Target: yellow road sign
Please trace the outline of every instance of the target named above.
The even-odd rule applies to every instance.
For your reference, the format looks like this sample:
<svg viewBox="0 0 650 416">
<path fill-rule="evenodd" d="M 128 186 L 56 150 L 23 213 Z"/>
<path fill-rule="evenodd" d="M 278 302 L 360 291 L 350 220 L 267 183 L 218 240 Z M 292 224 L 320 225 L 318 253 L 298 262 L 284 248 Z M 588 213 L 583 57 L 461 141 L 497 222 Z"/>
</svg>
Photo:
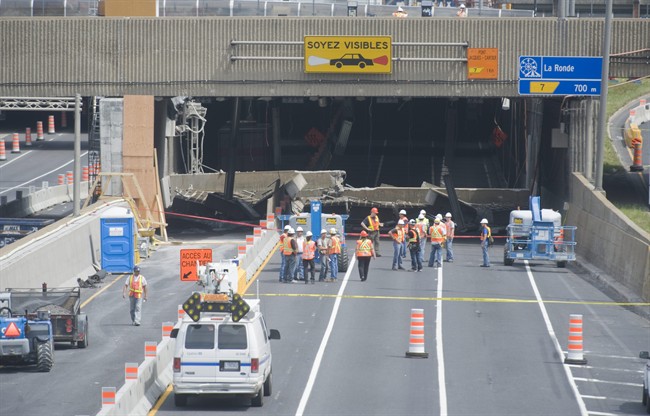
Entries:
<svg viewBox="0 0 650 416">
<path fill-rule="evenodd" d="M 392 41 L 390 36 L 304 36 L 304 63 L 305 73 L 392 73 Z"/>
<path fill-rule="evenodd" d="M 535 82 L 530 82 L 530 93 L 539 93 L 552 94 L 556 89 L 559 86 L 560 82 L 543 81 Z"/>
<path fill-rule="evenodd" d="M 468 79 L 498 79 L 498 48 L 468 48 L 467 55 Z"/>
</svg>

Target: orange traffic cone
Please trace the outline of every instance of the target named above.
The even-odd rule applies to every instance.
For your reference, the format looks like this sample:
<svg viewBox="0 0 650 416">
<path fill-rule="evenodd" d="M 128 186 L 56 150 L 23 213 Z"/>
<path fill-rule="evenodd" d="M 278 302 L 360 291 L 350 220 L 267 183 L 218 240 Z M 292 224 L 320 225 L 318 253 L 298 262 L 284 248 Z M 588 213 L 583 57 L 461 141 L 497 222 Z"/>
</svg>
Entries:
<svg viewBox="0 0 650 416">
<path fill-rule="evenodd" d="M 25 131 L 25 146 L 29 147 L 32 146 L 31 132 L 31 128 L 27 127 Z"/>
<path fill-rule="evenodd" d="M 68 184 L 72 184 L 74 180 L 74 178 L 73 171 L 67 171 L 66 174 L 67 182 Z"/>
<path fill-rule="evenodd" d="M 564 361 L 565 364 L 577 364 L 582 365 L 587 364 L 587 360 L 584 358 L 583 351 L 582 315 L 578 314 L 571 314 L 570 317 L 568 352 L 567 356 Z"/>
<path fill-rule="evenodd" d="M 6 160 L 6 156 L 5 143 L 4 139 L 0 139 L 0 161 L 2 161 Z"/>
<path fill-rule="evenodd" d="M 409 341 L 409 348 L 405 356 L 411 358 L 417 357 L 418 358 L 428 358 L 428 353 L 425 352 L 424 331 L 424 309 L 411 309 L 411 319 Z"/>
<path fill-rule="evenodd" d="M 42 121 L 37 121 L 37 141 L 41 141 L 44 140 L 43 123 Z"/>
<path fill-rule="evenodd" d="M 55 134 L 55 124 L 54 117 L 55 116 L 51 115 L 49 116 L 48 117 L 48 134 Z"/>
<path fill-rule="evenodd" d="M 642 161 L 642 138 L 636 138 L 632 141 L 633 147 L 633 163 L 630 167 L 630 172 L 643 172 L 644 168 Z"/>
<path fill-rule="evenodd" d="M 13 133 L 12 138 L 12 153 L 20 153 L 20 147 L 19 138 L 19 134 L 17 133 Z"/>
<path fill-rule="evenodd" d="M 58 185 L 64 185 L 65 183 L 65 174 L 58 174 Z"/>
<path fill-rule="evenodd" d="M 89 181 L 89 168 L 88 166 L 84 166 L 82 169 L 82 181 L 86 182 Z"/>
</svg>

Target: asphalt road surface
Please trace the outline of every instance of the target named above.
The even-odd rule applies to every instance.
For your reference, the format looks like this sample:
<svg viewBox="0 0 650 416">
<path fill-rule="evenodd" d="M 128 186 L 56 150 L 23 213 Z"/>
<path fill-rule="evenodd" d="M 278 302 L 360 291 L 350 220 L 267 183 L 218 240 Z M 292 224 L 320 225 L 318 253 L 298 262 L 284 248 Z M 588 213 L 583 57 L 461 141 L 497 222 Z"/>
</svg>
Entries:
<svg viewBox="0 0 650 416">
<path fill-rule="evenodd" d="M 12 153 L 12 135 L 8 132 L 0 132 L 0 139 L 5 139 L 6 155 L 6 161 L 0 161 L 0 196 L 7 196 L 7 202 L 15 199 L 17 191 L 23 191 L 24 196 L 29 193 L 30 187 L 34 187 L 37 190 L 42 188 L 44 180 L 48 182 L 49 186 L 57 185 L 58 174 L 64 174 L 68 171 L 74 171 L 74 134 L 69 132 L 50 134 L 44 134 L 44 141 L 36 141 L 35 128 L 32 132 L 32 147 L 25 146 L 24 129 L 20 135 L 20 153 Z M 81 166 L 87 165 L 87 134 L 81 134 Z"/>
<path fill-rule="evenodd" d="M 650 322 L 613 301 L 569 268 L 561 270 L 551 263 L 503 265 L 501 246 L 491 248 L 493 265 L 490 269 L 479 268 L 481 252 L 477 241 L 456 242 L 456 261 L 440 269 L 426 268 L 423 273 L 390 270 L 392 260 L 388 255 L 372 261 L 369 279 L 365 282 L 359 281 L 356 265 L 338 283 L 282 284 L 278 282 L 279 254 L 275 254 L 259 277 L 259 291 L 268 326 L 280 330 L 283 339 L 273 342 L 273 395 L 266 398 L 263 408 L 252 408 L 246 399 L 208 397 L 190 398 L 187 408 L 175 408 L 172 393 L 165 394 L 151 414 L 172 415 L 211 414 L 310 415 L 584 415 L 644 414 L 641 402 L 641 370 L 644 364 L 638 357 L 638 351 L 650 349 Z M 568 345 L 569 314 L 583 314 L 587 366 L 569 366 L 562 364 Z M 410 308 L 423 308 L 425 316 L 425 348 L 430 358 L 407 358 Z M 255 296 L 256 288 L 253 284 L 248 296 Z M 388 254 L 388 243 L 383 241 L 384 254 Z"/>
</svg>

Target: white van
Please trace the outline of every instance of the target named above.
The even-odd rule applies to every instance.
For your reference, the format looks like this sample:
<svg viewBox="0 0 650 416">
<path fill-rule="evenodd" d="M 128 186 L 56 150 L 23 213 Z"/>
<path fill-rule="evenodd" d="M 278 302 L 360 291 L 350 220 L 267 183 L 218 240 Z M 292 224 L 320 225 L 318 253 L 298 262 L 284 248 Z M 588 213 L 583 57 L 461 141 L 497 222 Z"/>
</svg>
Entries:
<svg viewBox="0 0 650 416">
<path fill-rule="evenodd" d="M 175 406 L 185 406 L 190 395 L 238 395 L 250 397 L 252 406 L 259 407 L 263 405 L 263 396 L 270 396 L 272 385 L 272 360 L 270 339 L 280 339 L 280 333 L 276 330 L 268 331 L 260 309 L 259 300 L 249 300 L 250 311 L 236 323 L 229 313 L 202 312 L 199 320 L 195 322 L 186 317 L 179 327 L 172 331 L 171 337 L 176 339 L 175 353 L 173 363 L 173 385 Z"/>
</svg>

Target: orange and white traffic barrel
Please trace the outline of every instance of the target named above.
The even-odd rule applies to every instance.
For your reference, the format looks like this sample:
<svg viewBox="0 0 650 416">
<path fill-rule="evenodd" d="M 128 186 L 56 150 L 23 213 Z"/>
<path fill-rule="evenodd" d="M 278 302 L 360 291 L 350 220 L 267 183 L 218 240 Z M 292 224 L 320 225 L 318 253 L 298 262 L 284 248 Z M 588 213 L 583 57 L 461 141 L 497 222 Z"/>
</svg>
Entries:
<svg viewBox="0 0 650 416">
<path fill-rule="evenodd" d="M 409 348 L 405 356 L 411 358 L 417 357 L 418 358 L 428 358 L 428 353 L 425 352 L 424 329 L 424 309 L 411 309 L 410 329 L 409 338 Z"/>
<path fill-rule="evenodd" d="M 587 360 L 584 358 L 583 349 L 583 316 L 579 314 L 571 314 L 569 323 L 568 354 L 564 361 L 565 364 L 577 364 L 582 365 L 587 364 Z"/>
<path fill-rule="evenodd" d="M 0 161 L 5 161 L 6 159 L 6 154 L 5 143 L 4 139 L 0 139 Z"/>
<path fill-rule="evenodd" d="M 65 174 L 58 174 L 58 185 L 64 185 L 65 183 Z"/>
<path fill-rule="evenodd" d="M 43 123 L 42 121 L 37 121 L 37 141 L 41 141 L 44 140 Z"/>
<path fill-rule="evenodd" d="M 13 133 L 12 136 L 12 153 L 20 153 L 20 149 L 19 134 L 17 133 Z"/>
<path fill-rule="evenodd" d="M 25 130 L 25 146 L 30 147 L 28 146 L 32 146 L 31 132 L 31 128 L 27 127 Z"/>
<path fill-rule="evenodd" d="M 642 161 L 642 138 L 635 138 L 632 140 L 633 150 L 633 162 L 630 168 L 630 172 L 642 172 L 644 169 Z"/>
<path fill-rule="evenodd" d="M 67 183 L 70 184 L 72 184 L 74 180 L 74 178 L 73 171 L 67 171 L 66 174 Z"/>
<path fill-rule="evenodd" d="M 55 122 L 54 117 L 55 116 L 51 115 L 49 116 L 48 117 L 48 134 L 55 134 Z"/>
<path fill-rule="evenodd" d="M 83 166 L 82 169 L 82 181 L 86 182 L 89 181 L 89 167 L 87 166 Z"/>
</svg>

